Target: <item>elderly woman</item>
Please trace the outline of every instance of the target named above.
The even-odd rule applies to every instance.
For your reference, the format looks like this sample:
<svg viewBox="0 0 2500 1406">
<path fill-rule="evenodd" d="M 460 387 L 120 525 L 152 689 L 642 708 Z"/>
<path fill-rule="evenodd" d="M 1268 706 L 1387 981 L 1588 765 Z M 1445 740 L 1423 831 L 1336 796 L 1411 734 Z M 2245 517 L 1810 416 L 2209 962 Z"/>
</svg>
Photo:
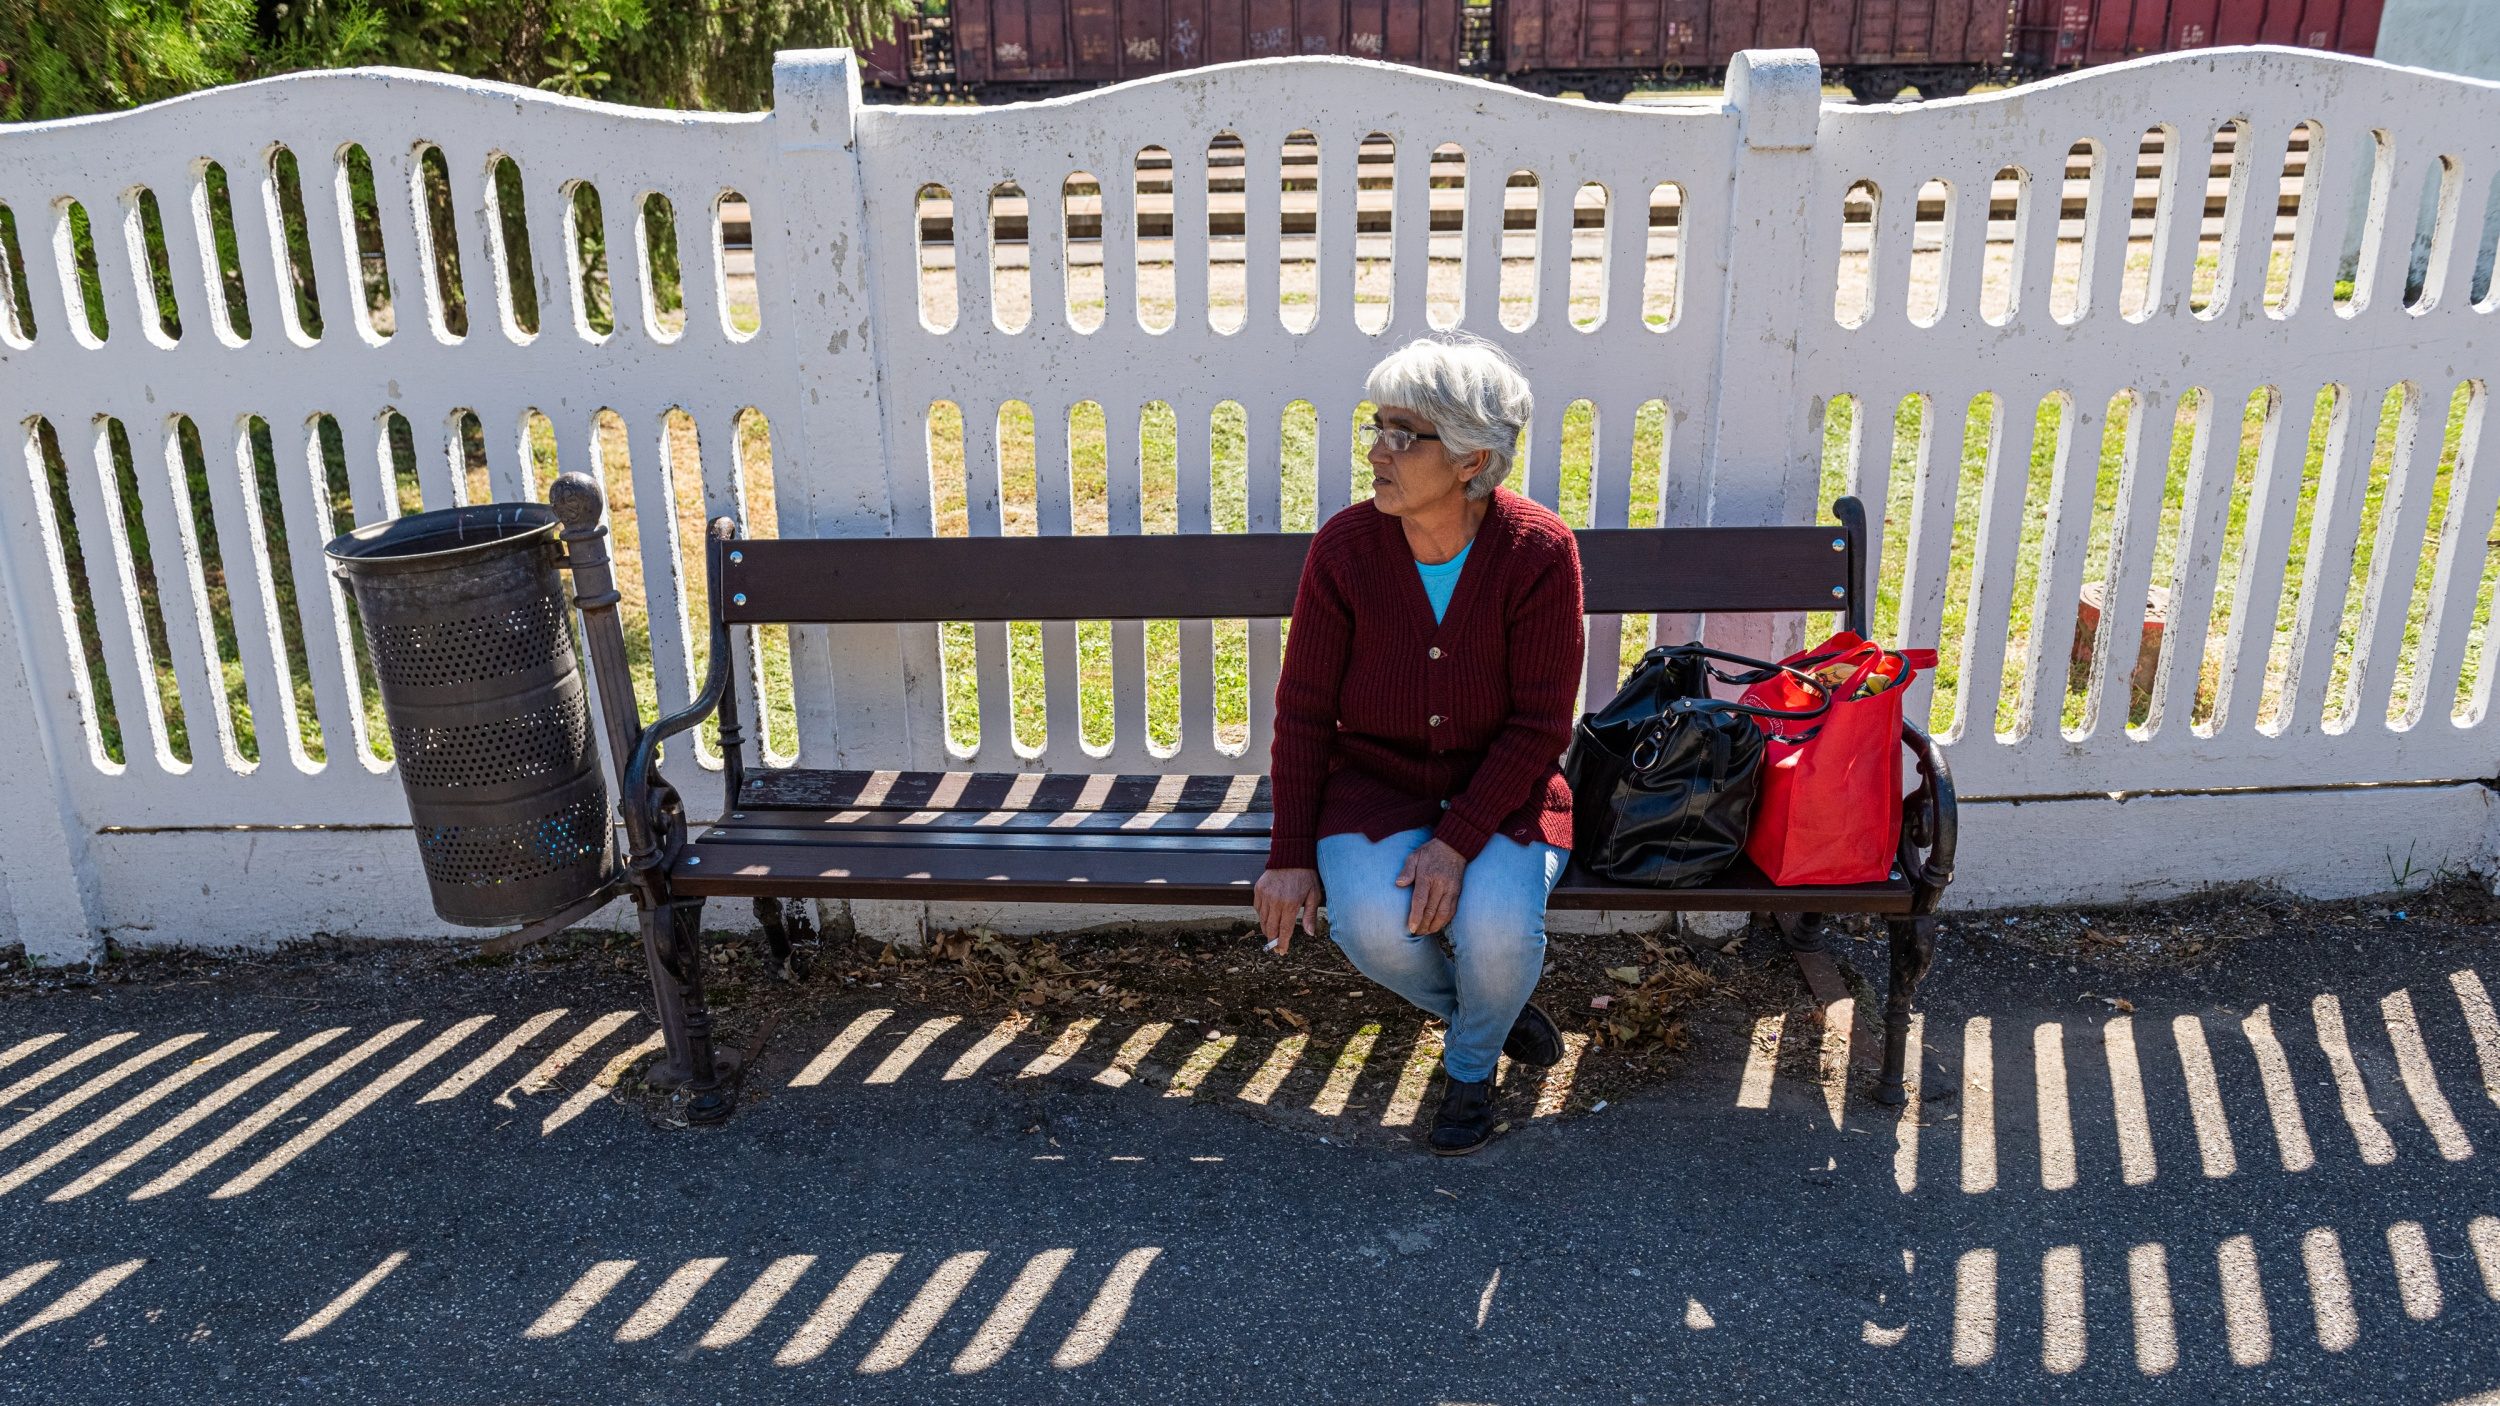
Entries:
<svg viewBox="0 0 2500 1406">
<path fill-rule="evenodd" d="M 1274 814 L 1270 853 L 1253 898 L 1271 950 L 1286 952 L 1296 926 L 1313 933 L 1324 891 L 1331 936 L 1360 972 L 1448 1024 L 1442 1059 L 1447 1081 L 1429 1141 L 1437 1155 L 1470 1154 L 1491 1139 L 1497 1057 L 1541 1068 L 1560 1058 L 1560 1033 L 1529 999 L 1543 969 L 1546 900 L 1569 855 L 1572 799 L 1558 764 L 1569 738 L 1584 649 L 1581 575 L 1574 536 L 1551 510 L 1501 488 L 1532 403 L 1527 380 L 1502 352 L 1474 339 L 1423 339 L 1398 350 L 1371 371 L 1365 390 L 1379 411 L 1363 430 L 1375 493 L 1335 515 L 1318 531 L 1302 570 L 1277 694 L 1271 767 Z"/>
</svg>

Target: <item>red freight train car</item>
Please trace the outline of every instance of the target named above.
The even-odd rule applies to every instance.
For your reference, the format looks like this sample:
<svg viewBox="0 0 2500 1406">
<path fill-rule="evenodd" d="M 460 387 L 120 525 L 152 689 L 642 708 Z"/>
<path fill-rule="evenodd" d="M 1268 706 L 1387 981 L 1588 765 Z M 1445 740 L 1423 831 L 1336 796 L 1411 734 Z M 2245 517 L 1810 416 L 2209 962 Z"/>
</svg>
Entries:
<svg viewBox="0 0 2500 1406">
<path fill-rule="evenodd" d="M 1815 48 L 1830 76 L 1850 84 L 1863 100 L 1883 100 L 1912 85 L 1926 97 L 1957 95 L 2003 67 L 2010 14 L 2008 0 L 1503 0 L 1497 71 L 1515 83 L 1543 93 L 1578 91 L 1594 99 L 1617 100 L 1636 83 L 1716 73 L 1739 49 L 1769 47 Z"/>
<path fill-rule="evenodd" d="M 2016 71 L 2033 75 L 2159 53 L 2222 45 L 2275 44 L 2363 55 L 2373 54 L 2385 0 L 2022 0 L 2011 52 Z"/>
<path fill-rule="evenodd" d="M 992 96 L 1016 97 L 1124 80 L 1207 64 L 1285 55 L 1351 55 L 1453 72 L 1459 68 L 1459 0 L 958 0 L 953 7 L 953 79 L 962 86 Z"/>
<path fill-rule="evenodd" d="M 876 89 L 967 93 L 994 101 L 1040 96 L 1212 63 L 1291 54 L 1352 54 L 1433 69 L 1498 76 L 1530 90 L 1617 101 L 1633 88 L 1678 80 L 1717 81 L 1733 53 L 1746 48 L 1813 47 L 1830 81 L 1846 84 L 1861 101 L 1885 101 L 1914 86 L 1923 97 L 1957 96 L 1981 81 L 2025 78 L 2142 55 L 2227 44 L 2268 43 L 2361 54 L 2372 53 L 2385 0 L 1483 0 L 951 0 L 950 13 L 915 19 L 900 42 L 871 49 L 863 77 Z"/>
</svg>

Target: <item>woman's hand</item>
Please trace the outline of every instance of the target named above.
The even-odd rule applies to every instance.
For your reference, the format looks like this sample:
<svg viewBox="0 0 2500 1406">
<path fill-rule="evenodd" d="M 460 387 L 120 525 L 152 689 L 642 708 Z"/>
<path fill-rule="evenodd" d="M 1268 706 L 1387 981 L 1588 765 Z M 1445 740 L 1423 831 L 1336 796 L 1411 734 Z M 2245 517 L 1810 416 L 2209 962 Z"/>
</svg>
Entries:
<svg viewBox="0 0 2500 1406">
<path fill-rule="evenodd" d="M 1396 880 L 1397 887 L 1411 887 L 1409 930 L 1413 935 L 1440 932 L 1453 919 L 1467 863 L 1454 848 L 1434 838 L 1410 853 Z"/>
<path fill-rule="evenodd" d="M 1321 892 L 1318 871 L 1308 868 L 1266 869 L 1254 885 L 1254 904 L 1269 950 L 1280 956 L 1287 955 L 1298 920 L 1302 930 L 1317 934 Z"/>
</svg>

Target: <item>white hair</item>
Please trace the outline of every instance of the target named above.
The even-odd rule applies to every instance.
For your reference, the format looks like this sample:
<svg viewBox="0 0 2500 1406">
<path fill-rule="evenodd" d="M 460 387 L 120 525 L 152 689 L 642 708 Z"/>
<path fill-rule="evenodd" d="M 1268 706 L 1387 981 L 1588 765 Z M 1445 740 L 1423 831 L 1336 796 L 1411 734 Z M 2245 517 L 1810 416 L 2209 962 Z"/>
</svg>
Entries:
<svg viewBox="0 0 2500 1406">
<path fill-rule="evenodd" d="M 1530 417 L 1533 396 L 1526 377 L 1508 355 L 1488 341 L 1461 333 L 1447 333 L 1413 340 L 1378 363 L 1367 376 L 1364 392 L 1374 404 L 1409 409 L 1429 420 L 1448 453 L 1459 458 L 1476 451 L 1487 452 L 1486 466 L 1465 485 L 1468 498 L 1483 499 L 1505 480 L 1514 464 L 1516 444 Z"/>
</svg>

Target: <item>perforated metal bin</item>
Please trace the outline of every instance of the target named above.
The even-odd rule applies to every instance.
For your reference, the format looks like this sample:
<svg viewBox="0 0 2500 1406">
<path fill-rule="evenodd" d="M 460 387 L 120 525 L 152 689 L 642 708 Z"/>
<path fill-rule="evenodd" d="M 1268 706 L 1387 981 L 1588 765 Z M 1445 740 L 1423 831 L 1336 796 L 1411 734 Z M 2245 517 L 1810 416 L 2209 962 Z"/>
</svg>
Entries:
<svg viewBox="0 0 2500 1406">
<path fill-rule="evenodd" d="M 507 926 L 552 916 L 605 886 L 616 864 L 609 808 L 559 569 L 563 553 L 556 514 L 543 503 L 506 503 L 428 511 L 356 529 L 327 544 L 332 570 L 352 593 L 361 621 L 435 909 L 445 921 L 468 926 Z"/>
</svg>

